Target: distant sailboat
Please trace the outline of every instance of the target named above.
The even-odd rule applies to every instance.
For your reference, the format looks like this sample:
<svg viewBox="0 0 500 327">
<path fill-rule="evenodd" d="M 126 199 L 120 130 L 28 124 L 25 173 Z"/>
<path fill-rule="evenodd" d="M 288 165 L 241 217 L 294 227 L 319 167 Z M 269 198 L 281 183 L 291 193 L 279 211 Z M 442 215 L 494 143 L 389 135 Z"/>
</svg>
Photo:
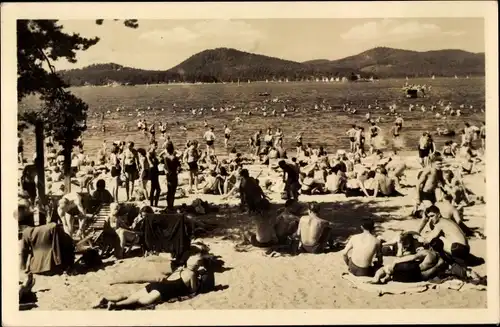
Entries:
<svg viewBox="0 0 500 327">
<path fill-rule="evenodd" d="M 433 76 L 432 74 L 432 80 L 436 79 L 435 78 L 434 74 Z"/>
<path fill-rule="evenodd" d="M 406 79 L 407 80 L 409 80 L 407 76 Z"/>
<path fill-rule="evenodd" d="M 466 79 L 469 79 L 469 75 L 468 76 L 467 74 Z"/>
<path fill-rule="evenodd" d="M 266 79 L 266 83 L 268 83 L 268 79 Z"/>
<path fill-rule="evenodd" d="M 289 81 L 288 77 L 285 81 L 287 84 Z"/>
<path fill-rule="evenodd" d="M 458 79 L 458 76 L 456 75 L 453 77 L 456 79 Z"/>
</svg>

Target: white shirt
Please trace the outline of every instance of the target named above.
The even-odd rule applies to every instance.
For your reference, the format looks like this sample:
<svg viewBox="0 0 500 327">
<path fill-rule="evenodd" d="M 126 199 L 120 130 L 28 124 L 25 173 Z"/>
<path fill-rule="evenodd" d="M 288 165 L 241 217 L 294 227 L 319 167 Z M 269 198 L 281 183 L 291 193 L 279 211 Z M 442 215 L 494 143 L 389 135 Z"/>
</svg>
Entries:
<svg viewBox="0 0 500 327">
<path fill-rule="evenodd" d="M 228 127 L 227 127 L 224 132 L 226 135 L 230 135 L 231 131 Z"/>
<path fill-rule="evenodd" d="M 215 139 L 215 134 L 211 131 L 206 131 L 204 135 L 204 139 L 207 141 L 214 141 Z"/>
</svg>

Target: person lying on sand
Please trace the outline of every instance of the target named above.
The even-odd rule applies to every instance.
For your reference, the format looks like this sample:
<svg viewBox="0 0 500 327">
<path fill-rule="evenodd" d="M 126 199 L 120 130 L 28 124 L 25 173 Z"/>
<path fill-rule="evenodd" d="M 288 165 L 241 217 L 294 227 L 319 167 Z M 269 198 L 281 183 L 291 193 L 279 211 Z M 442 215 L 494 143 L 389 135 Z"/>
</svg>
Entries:
<svg viewBox="0 0 500 327">
<path fill-rule="evenodd" d="M 443 259 L 439 257 L 437 253 L 431 249 L 426 249 L 420 248 L 415 255 L 408 255 L 396 260 L 394 263 L 384 266 L 377 271 L 370 283 L 377 284 L 382 284 L 386 283 L 390 280 L 397 282 L 410 283 L 425 281 L 434 277 L 438 271 L 445 263 Z"/>
<path fill-rule="evenodd" d="M 185 267 L 180 267 L 169 276 L 161 281 L 149 283 L 138 291 L 127 296 L 109 297 L 102 297 L 92 308 L 100 308 L 107 305 L 108 310 L 127 309 L 132 309 L 141 306 L 145 306 L 160 302 L 164 302 L 175 298 L 209 292 L 215 288 L 215 281 L 214 272 L 208 271 L 205 266 L 205 256 L 200 255 L 196 255 L 189 258 Z"/>
<path fill-rule="evenodd" d="M 295 236 L 300 240 L 300 248 L 306 252 L 311 253 L 320 253 L 324 251 L 327 246 L 332 246 L 333 244 L 332 233 L 332 226 L 330 222 L 319 217 L 320 208 L 319 203 L 313 202 L 309 204 L 308 210 L 308 214 L 300 218 L 299 225 Z"/>
<path fill-rule="evenodd" d="M 381 249 L 381 241 L 374 234 L 374 229 L 375 229 L 373 220 L 369 219 L 365 219 L 361 224 L 362 233 L 352 236 L 345 247 L 342 252 L 344 261 L 349 268 L 349 272 L 356 276 L 364 276 L 373 277 L 377 266 L 383 266 L 383 259 Z M 377 262 L 373 263 L 374 258 L 376 258 Z"/>
<path fill-rule="evenodd" d="M 419 234 L 415 232 L 411 231 L 404 231 L 399 233 L 396 237 L 389 241 L 381 240 L 382 244 L 382 254 L 385 256 L 393 256 L 400 257 L 416 253 L 416 248 L 422 247 L 422 243 L 418 242 Z"/>
</svg>

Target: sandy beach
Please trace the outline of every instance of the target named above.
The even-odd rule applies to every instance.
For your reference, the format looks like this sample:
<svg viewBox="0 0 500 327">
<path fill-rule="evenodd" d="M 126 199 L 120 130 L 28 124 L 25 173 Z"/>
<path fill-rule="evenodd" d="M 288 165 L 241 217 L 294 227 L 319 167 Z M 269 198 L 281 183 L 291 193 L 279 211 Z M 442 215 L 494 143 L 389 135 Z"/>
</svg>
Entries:
<svg viewBox="0 0 500 327">
<path fill-rule="evenodd" d="M 155 310 L 190 309 L 331 309 L 337 308 L 352 309 L 384 308 L 388 309 L 419 308 L 486 308 L 487 292 L 473 289 L 459 291 L 437 287 L 418 294 L 386 294 L 382 296 L 376 293 L 354 288 L 349 282 L 340 277 L 347 270 L 339 251 L 323 254 L 301 254 L 297 256 L 268 256 L 263 249 L 251 248 L 246 252 L 238 252 L 235 248 L 236 241 L 233 236 L 252 225 L 247 216 L 240 213 L 230 205 L 239 203 L 237 199 L 221 201 L 219 196 L 204 195 L 203 199 L 213 204 L 225 203 L 216 215 L 199 216 L 200 220 L 218 223 L 221 227 L 211 237 L 202 239 L 215 255 L 220 255 L 225 262 L 226 271 L 216 275 L 216 284 L 221 286 L 218 291 L 200 295 L 185 301 L 157 305 Z M 36 284 L 34 288 L 38 298 L 38 307 L 31 310 L 89 310 L 97 298 L 104 295 L 127 294 L 140 288 L 142 284 L 109 284 L 128 274 L 133 275 L 163 269 L 169 265 L 168 254 L 146 258 L 138 257 L 121 260 L 108 259 L 105 269 L 76 276 L 36 276 Z M 365 217 L 373 217 L 376 222 L 377 234 L 388 240 L 401 231 L 418 229 L 419 220 L 409 217 L 413 205 L 415 188 L 403 188 L 404 197 L 386 198 L 347 198 L 343 195 L 329 195 L 301 196 L 300 202 L 317 201 L 322 205 L 321 217 L 333 221 L 339 240 L 345 240 L 348 236 L 359 232 L 359 220 Z M 469 226 L 485 233 L 485 204 L 477 204 L 464 210 L 464 216 Z M 478 195 L 483 196 L 485 192 L 484 181 L 484 163 L 477 167 L 480 172 L 464 177 L 465 185 Z M 406 184 L 415 185 L 417 162 L 416 157 L 405 157 L 405 162 L 412 168 L 406 171 Z M 471 252 L 475 255 L 486 259 L 486 240 L 470 239 Z M 197 196 L 191 195 L 185 198 L 176 200 L 176 204 L 189 203 Z M 486 275 L 486 264 L 473 269 L 481 275 Z M 276 204 L 284 202 L 273 192 L 270 196 Z M 262 167 L 253 167 L 250 174 L 255 175 Z M 163 198 L 159 206 L 166 205 Z M 266 178 L 265 172 L 260 178 Z"/>
</svg>

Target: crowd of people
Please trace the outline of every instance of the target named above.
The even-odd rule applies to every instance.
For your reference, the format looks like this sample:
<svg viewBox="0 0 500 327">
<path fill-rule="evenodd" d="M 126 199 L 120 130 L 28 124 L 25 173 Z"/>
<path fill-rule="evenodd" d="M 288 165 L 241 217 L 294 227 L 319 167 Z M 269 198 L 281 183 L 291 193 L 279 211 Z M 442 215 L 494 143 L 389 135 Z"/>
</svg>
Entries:
<svg viewBox="0 0 500 327">
<path fill-rule="evenodd" d="M 343 194 L 347 197 L 384 197 L 403 196 L 402 183 L 409 167 L 398 154 L 404 130 L 402 116 L 391 109 L 395 119 L 389 133 L 392 137 L 392 152 L 381 151 L 391 148 L 376 121 L 367 116 L 367 135 L 360 124 L 352 125 L 346 133 L 349 139 L 349 149 L 330 154 L 323 149 L 304 142 L 302 132 L 295 136 L 295 157 L 283 146 L 285 137 L 281 128 L 256 131 L 249 139 L 247 153 L 238 152 L 231 142 L 231 128 L 225 124 L 223 146 L 228 157 L 217 157 L 215 149 L 217 139 L 213 126 L 206 125 L 207 131 L 201 136 L 206 146 L 201 146 L 196 139 L 188 140 L 183 147 L 176 148 L 163 123 L 158 124 L 161 136 L 157 137 L 154 123 L 149 125 L 144 118 L 136 126 L 149 138 L 148 148 L 136 147 L 133 141 L 115 141 L 110 145 L 105 141 L 92 159 L 84 152 L 83 141 L 73 155 L 71 167 L 72 181 L 80 190 L 68 193 L 50 188 L 63 179 L 64 152 L 52 138 L 45 141 L 47 165 L 47 184 L 50 192 L 62 194 L 55 205 L 57 218 L 50 223 L 61 227 L 65 234 L 78 241 L 85 237 L 86 222 L 103 204 L 111 206 L 107 219 L 108 233 L 105 239 L 114 249 L 114 257 L 123 258 L 127 247 L 141 243 L 141 225 L 146 217 L 158 211 L 163 193 L 166 189 L 164 214 L 181 213 L 174 205 L 176 197 L 207 194 L 219 195 L 222 201 L 235 197 L 240 199 L 241 207 L 255 223 L 255 231 L 244 235 L 242 241 L 257 247 L 289 250 L 293 252 L 321 253 L 338 247 L 334 224 L 321 216 L 321 205 L 315 202 L 309 203 L 306 209 L 299 199 L 302 195 Z M 422 219 L 418 231 L 401 233 L 394 241 L 385 241 L 376 235 L 373 220 L 364 220 L 359 227 L 362 232 L 351 237 L 343 251 L 347 269 L 356 276 L 371 276 L 375 284 L 390 281 L 412 282 L 429 279 L 445 273 L 476 282 L 482 278 L 467 267 L 467 257 L 470 253 L 468 238 L 485 236 L 464 225 L 463 208 L 485 200 L 467 189 L 461 176 L 473 173 L 476 164 L 481 161 L 481 152 L 472 145 L 479 139 L 484 152 L 486 134 L 484 124 L 479 128 L 466 123 L 462 132 L 460 145 L 449 140 L 439 152 L 430 132 L 424 132 L 416 146 L 421 167 L 416 184 L 416 199 L 413 214 Z M 185 265 L 160 281 L 149 284 L 143 289 L 126 297 L 101 299 L 96 307 L 105 306 L 111 309 L 140 305 L 148 305 L 172 296 L 188 295 L 213 288 L 213 275 L 208 289 L 202 285 L 206 281 L 198 279 L 204 256 L 197 254 L 189 259 Z M 29 225 L 19 236 L 24 245 L 22 253 L 28 253 L 34 228 L 33 212 L 38 206 L 35 165 L 25 165 L 20 180 L 21 193 L 17 213 L 20 225 Z M 286 204 L 277 213 L 274 209 L 268 193 L 279 193 Z M 268 177 L 250 176 L 249 165 L 259 165 L 268 169 Z M 20 163 L 24 163 L 24 143 L 19 135 L 18 152 Z M 384 265 L 384 257 L 389 254 L 399 257 L 394 264 Z M 142 206 L 132 215 L 130 206 L 141 202 Z M 430 233 L 421 234 L 430 225 Z M 352 110 L 346 104 L 343 110 Z M 180 177 L 186 172 L 186 181 Z M 31 271 L 28 284 L 32 284 Z M 75 233 L 75 220 L 78 226 Z"/>
</svg>

